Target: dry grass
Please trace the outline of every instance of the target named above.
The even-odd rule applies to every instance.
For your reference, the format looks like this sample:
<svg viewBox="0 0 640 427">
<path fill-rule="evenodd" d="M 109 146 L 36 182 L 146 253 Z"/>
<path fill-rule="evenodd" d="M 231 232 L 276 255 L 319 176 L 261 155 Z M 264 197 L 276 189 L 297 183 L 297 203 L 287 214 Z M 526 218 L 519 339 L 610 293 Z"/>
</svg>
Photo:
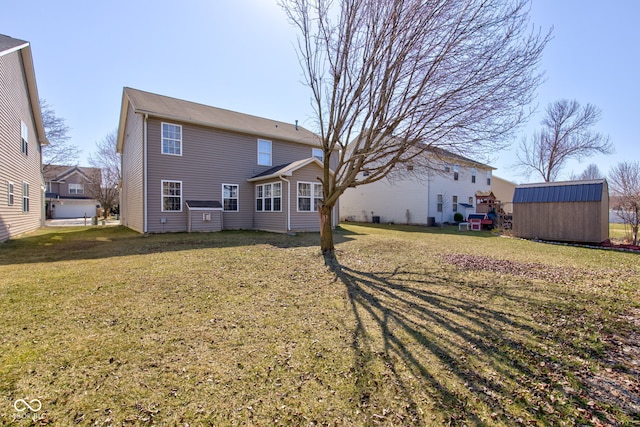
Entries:
<svg viewBox="0 0 640 427">
<path fill-rule="evenodd" d="M 292 236 L 252 232 L 139 236 L 122 228 L 52 229 L 0 245 L 0 424 L 18 425 L 344 425 L 635 425 L 639 416 L 637 338 L 640 332 L 637 255 L 535 243 L 480 233 L 406 227 L 375 227 L 349 224 L 337 233 L 338 256 L 343 268 L 337 276 L 323 267 L 316 234 Z M 13 403 L 19 399 L 40 399 L 43 408 L 37 413 L 15 411 Z M 453 261 L 462 257 L 473 262 L 465 264 Z"/>
</svg>

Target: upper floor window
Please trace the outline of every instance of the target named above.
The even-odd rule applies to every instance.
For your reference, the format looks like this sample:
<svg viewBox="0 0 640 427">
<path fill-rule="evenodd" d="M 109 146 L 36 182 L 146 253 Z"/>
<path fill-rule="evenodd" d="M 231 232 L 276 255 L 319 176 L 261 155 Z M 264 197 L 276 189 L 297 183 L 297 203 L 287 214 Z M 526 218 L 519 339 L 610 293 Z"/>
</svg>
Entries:
<svg viewBox="0 0 640 427">
<path fill-rule="evenodd" d="M 474 183 L 476 182 L 476 168 L 471 168 L 471 182 Z"/>
<path fill-rule="evenodd" d="M 28 155 L 28 129 L 27 125 L 23 122 L 21 120 L 21 151 L 26 155 Z"/>
<path fill-rule="evenodd" d="M 322 149 L 316 148 L 312 148 L 312 157 L 314 157 L 320 160 L 321 161 L 323 161 L 324 157 L 324 153 Z"/>
<path fill-rule="evenodd" d="M 180 156 L 182 155 L 182 126 L 166 123 L 162 123 L 162 154 L 166 154 Z"/>
<path fill-rule="evenodd" d="M 14 186 L 13 182 L 8 182 L 7 185 L 8 191 L 7 198 L 8 196 L 7 202 L 9 206 L 10 206 L 14 204 Z"/>
<path fill-rule="evenodd" d="M 456 182 L 459 178 L 459 166 L 458 164 L 454 164 L 453 168 L 454 172 L 454 180 L 456 180 Z"/>
<path fill-rule="evenodd" d="M 322 199 L 322 184 L 316 183 L 302 182 L 298 182 L 298 211 L 307 211 L 309 212 L 318 210 L 318 206 Z"/>
<path fill-rule="evenodd" d="M 468 199 L 468 203 L 469 205 L 473 205 L 473 197 L 469 197 Z"/>
<path fill-rule="evenodd" d="M 69 186 L 69 194 L 84 194 L 84 189 L 83 184 L 74 183 L 70 183 Z"/>
<path fill-rule="evenodd" d="M 168 181 L 162 180 L 162 212 L 182 212 L 182 181 Z"/>
<path fill-rule="evenodd" d="M 451 165 L 449 163 L 445 163 L 444 166 L 444 171 L 448 173 L 451 169 Z"/>
<path fill-rule="evenodd" d="M 281 183 L 273 183 L 271 184 L 264 184 L 256 186 L 256 211 L 281 211 Z"/>
<path fill-rule="evenodd" d="M 486 175 L 487 179 L 487 185 L 491 185 L 491 171 L 489 171 L 491 170 L 487 171 Z"/>
<path fill-rule="evenodd" d="M 444 201 L 443 196 L 442 194 L 438 194 L 437 197 L 437 212 L 443 212 L 443 207 Z"/>
<path fill-rule="evenodd" d="M 239 211 L 238 198 L 238 194 L 239 186 L 235 184 L 223 184 L 223 206 L 225 211 Z"/>
<path fill-rule="evenodd" d="M 458 210 L 458 196 L 454 196 L 456 195 L 452 196 L 452 208 L 453 212 L 457 212 Z"/>
<path fill-rule="evenodd" d="M 272 142 L 267 140 L 258 139 L 257 144 L 258 158 L 257 156 L 258 165 L 271 166 L 272 164 Z"/>
<path fill-rule="evenodd" d="M 29 212 L 29 185 L 27 182 L 23 182 L 23 196 L 22 211 L 25 212 Z"/>
</svg>

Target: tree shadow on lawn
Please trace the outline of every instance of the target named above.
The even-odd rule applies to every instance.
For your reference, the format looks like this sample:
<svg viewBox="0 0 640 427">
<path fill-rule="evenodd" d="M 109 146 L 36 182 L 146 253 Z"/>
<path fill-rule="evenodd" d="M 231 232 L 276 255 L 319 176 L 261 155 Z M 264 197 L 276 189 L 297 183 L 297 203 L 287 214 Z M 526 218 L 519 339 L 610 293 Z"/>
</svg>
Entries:
<svg viewBox="0 0 640 427">
<path fill-rule="evenodd" d="M 583 414 L 594 414 L 594 408 L 572 395 L 567 376 L 576 368 L 572 356 L 563 356 L 552 348 L 556 344 L 547 337 L 547 331 L 519 309 L 523 304 L 544 304 L 533 296 L 522 297 L 517 288 L 528 285 L 498 285 L 499 291 L 454 281 L 435 272 L 428 275 L 402 271 L 370 273 L 342 266 L 336 276 L 346 287 L 349 300 L 356 322 L 352 343 L 354 362 L 361 410 L 374 419 L 382 414 L 388 422 L 410 425 L 434 424 L 487 426 L 521 424 L 544 425 L 576 422 L 577 406 Z M 396 407 L 388 409 L 389 399 L 380 397 L 385 393 L 395 396 Z"/>
<path fill-rule="evenodd" d="M 257 245 L 269 245 L 279 248 L 311 247 L 320 245 L 319 233 L 307 233 L 287 234 L 248 230 L 228 231 L 205 233 L 191 233 L 181 232 L 143 235 L 122 226 L 113 227 L 89 227 L 45 228 L 34 234 L 7 241 L 0 245 L 0 265 L 5 265 L 114 258 L 125 256 L 175 252 L 198 249 L 221 248 L 228 248 Z M 348 231 L 339 231 L 333 235 L 337 244 L 350 240 Z"/>
</svg>

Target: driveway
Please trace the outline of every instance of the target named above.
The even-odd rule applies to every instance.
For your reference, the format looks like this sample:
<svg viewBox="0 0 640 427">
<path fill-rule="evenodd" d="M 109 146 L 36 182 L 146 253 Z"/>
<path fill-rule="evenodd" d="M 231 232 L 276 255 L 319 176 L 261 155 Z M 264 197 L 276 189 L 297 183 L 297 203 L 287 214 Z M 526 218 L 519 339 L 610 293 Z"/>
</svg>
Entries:
<svg viewBox="0 0 640 427">
<path fill-rule="evenodd" d="M 65 219 L 54 219 L 46 220 L 45 225 L 53 227 L 78 226 L 91 226 L 91 218 L 69 218 Z M 104 225 L 109 226 L 120 225 L 120 221 L 110 218 L 105 221 Z M 98 222 L 99 227 L 103 225 L 101 218 Z"/>
</svg>

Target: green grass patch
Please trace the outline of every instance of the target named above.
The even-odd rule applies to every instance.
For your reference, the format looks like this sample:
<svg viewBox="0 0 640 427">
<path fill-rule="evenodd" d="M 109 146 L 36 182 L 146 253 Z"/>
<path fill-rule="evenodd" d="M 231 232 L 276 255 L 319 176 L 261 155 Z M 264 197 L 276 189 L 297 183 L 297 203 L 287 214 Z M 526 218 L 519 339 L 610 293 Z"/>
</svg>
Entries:
<svg viewBox="0 0 640 427">
<path fill-rule="evenodd" d="M 640 414 L 637 356 L 640 333 L 639 261 L 636 254 L 544 244 L 502 237 L 491 232 L 461 232 L 448 228 L 343 224 L 336 232 L 337 253 L 342 269 L 336 274 L 324 267 L 317 234 L 284 235 L 249 231 L 141 236 L 121 227 L 65 228 L 47 229 L 0 245 L 0 425 L 436 425 L 635 425 Z M 18 411 L 13 407 L 17 399 L 42 401 L 40 412 Z"/>
</svg>

